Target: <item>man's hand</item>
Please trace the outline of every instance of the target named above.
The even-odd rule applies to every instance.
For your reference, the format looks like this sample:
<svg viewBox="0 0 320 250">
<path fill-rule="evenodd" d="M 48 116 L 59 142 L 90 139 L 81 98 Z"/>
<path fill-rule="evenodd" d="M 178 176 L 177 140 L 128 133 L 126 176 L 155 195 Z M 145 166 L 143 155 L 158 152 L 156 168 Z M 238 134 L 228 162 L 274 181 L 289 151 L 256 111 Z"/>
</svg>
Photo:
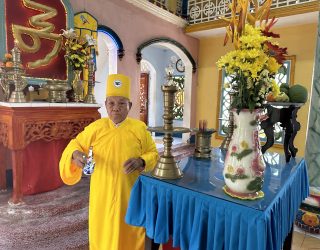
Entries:
<svg viewBox="0 0 320 250">
<path fill-rule="evenodd" d="M 87 158 L 86 154 L 78 150 L 75 150 L 72 155 L 72 160 L 74 164 L 81 168 L 83 168 L 85 166 L 87 159 Z"/>
<path fill-rule="evenodd" d="M 124 170 L 125 174 L 127 174 L 131 173 L 136 170 L 138 170 L 140 172 L 144 170 L 145 166 L 144 166 L 145 164 L 142 158 L 129 158 L 124 164 Z"/>
</svg>

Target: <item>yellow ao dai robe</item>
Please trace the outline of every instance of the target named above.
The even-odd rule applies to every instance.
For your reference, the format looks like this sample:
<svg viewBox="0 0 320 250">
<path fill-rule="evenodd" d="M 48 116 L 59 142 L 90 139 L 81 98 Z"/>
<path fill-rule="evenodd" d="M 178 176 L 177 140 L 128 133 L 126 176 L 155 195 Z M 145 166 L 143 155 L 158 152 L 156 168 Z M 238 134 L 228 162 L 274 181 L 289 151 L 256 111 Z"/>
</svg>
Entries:
<svg viewBox="0 0 320 250">
<path fill-rule="evenodd" d="M 89 217 L 89 244 L 91 250 L 144 250 L 145 233 L 143 228 L 130 226 L 125 223 L 125 216 L 131 189 L 139 174 L 137 170 L 129 174 L 124 173 L 123 165 L 126 160 L 132 157 L 142 157 L 146 163 L 145 171 L 149 171 L 155 166 L 158 156 L 155 144 L 150 134 L 146 129 L 146 125 L 142 122 L 131 118 L 126 118 L 117 128 L 109 118 L 103 118 L 94 122 L 88 126 L 74 139 L 69 144 L 66 148 L 62 156 L 60 163 L 60 175 L 65 184 L 71 185 L 76 184 L 81 178 L 83 170 L 71 164 L 72 154 L 76 149 L 88 153 L 89 146 L 93 146 L 94 161 L 96 162 L 95 169 L 91 177 L 90 190 Z"/>
</svg>

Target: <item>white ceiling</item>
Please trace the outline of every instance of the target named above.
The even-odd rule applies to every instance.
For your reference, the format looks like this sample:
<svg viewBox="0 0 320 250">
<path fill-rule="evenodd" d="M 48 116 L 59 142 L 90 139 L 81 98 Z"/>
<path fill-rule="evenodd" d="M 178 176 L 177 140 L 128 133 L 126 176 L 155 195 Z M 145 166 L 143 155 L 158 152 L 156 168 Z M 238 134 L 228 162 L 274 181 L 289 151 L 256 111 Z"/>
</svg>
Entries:
<svg viewBox="0 0 320 250">
<path fill-rule="evenodd" d="M 314 23 L 318 23 L 319 14 L 318 10 L 317 12 L 313 12 L 302 14 L 292 16 L 284 17 L 280 17 L 274 27 L 283 27 L 294 26 L 303 24 Z M 223 28 L 219 28 L 207 30 L 188 33 L 186 34 L 193 37 L 198 38 L 213 37 L 220 36 L 224 36 L 225 34 L 225 27 L 221 27 Z"/>
</svg>

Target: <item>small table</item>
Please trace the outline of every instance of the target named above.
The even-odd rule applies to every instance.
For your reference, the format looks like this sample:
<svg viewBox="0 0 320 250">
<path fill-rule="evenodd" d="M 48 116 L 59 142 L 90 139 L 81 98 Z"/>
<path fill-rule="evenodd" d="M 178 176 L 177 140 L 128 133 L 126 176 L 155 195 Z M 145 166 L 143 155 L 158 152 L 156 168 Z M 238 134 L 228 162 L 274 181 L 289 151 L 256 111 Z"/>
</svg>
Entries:
<svg viewBox="0 0 320 250">
<path fill-rule="evenodd" d="M 241 200 L 230 197 L 222 190 L 224 183 L 222 174 L 224 163 L 225 152 L 215 148 L 212 152 L 211 160 L 202 160 L 191 157 L 185 158 L 180 161 L 180 166 L 184 174 L 183 178 L 176 180 L 162 180 L 153 178 L 148 173 L 141 175 L 133 186 L 126 216 L 126 222 L 132 225 L 144 227 L 148 237 L 153 239 L 157 243 L 166 243 L 172 234 L 173 246 L 178 246 L 183 250 L 187 249 L 216 250 L 275 250 L 291 248 L 292 230 L 295 217 L 301 203 L 309 194 L 307 171 L 305 159 L 293 158 L 287 164 L 284 156 L 274 153 L 266 153 L 264 157 L 267 163 L 263 188 L 265 194 L 264 198 L 251 201 Z"/>
<path fill-rule="evenodd" d="M 300 129 L 300 123 L 296 120 L 298 111 L 303 104 L 304 103 L 297 103 L 275 102 L 269 102 L 266 106 L 268 118 L 261 122 L 261 127 L 264 131 L 266 135 L 267 139 L 266 143 L 262 147 L 262 153 L 265 153 L 274 143 L 274 125 L 278 122 L 280 122 L 280 126 L 285 130 L 284 145 L 284 151 L 286 158 L 286 160 L 288 163 L 291 157 L 295 157 L 298 150 L 294 145 L 294 139 L 297 133 Z"/>
<path fill-rule="evenodd" d="M 46 102 L 40 103 L 12 103 L 0 102 L 0 191 L 6 189 L 6 153 L 5 148 L 9 149 L 11 153 L 13 178 L 13 190 L 11 202 L 17 204 L 22 202 L 23 193 L 22 192 L 23 170 L 24 150 L 30 143 L 41 140 L 48 143 L 53 140 L 66 139 L 72 139 L 89 124 L 101 116 L 97 110 L 101 106 L 97 104 L 67 103 L 50 103 Z M 48 169 L 45 165 L 38 168 L 34 166 L 30 166 L 29 170 L 37 172 L 45 169 L 40 176 L 43 178 L 53 178 L 53 173 L 58 172 L 58 165 L 53 169 Z M 55 151 L 51 155 L 47 155 L 48 163 L 55 157 L 60 157 Z"/>
</svg>

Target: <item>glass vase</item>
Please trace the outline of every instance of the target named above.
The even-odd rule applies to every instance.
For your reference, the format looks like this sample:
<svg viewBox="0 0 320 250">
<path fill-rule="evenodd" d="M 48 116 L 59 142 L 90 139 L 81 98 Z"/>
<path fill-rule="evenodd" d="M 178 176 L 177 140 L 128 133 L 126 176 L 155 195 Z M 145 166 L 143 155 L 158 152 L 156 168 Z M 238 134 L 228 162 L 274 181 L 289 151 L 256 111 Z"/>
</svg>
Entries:
<svg viewBox="0 0 320 250">
<path fill-rule="evenodd" d="M 259 131 L 258 127 L 259 117 L 261 110 L 254 110 L 251 112 L 247 109 L 239 111 L 239 115 L 236 110 L 232 110 L 234 117 L 234 130 L 226 155 L 223 175 L 225 183 L 224 190 L 230 196 L 241 199 L 256 199 L 264 196 L 263 192 L 261 191 L 263 183 L 264 177 L 265 163 L 262 155 L 259 137 Z"/>
</svg>

